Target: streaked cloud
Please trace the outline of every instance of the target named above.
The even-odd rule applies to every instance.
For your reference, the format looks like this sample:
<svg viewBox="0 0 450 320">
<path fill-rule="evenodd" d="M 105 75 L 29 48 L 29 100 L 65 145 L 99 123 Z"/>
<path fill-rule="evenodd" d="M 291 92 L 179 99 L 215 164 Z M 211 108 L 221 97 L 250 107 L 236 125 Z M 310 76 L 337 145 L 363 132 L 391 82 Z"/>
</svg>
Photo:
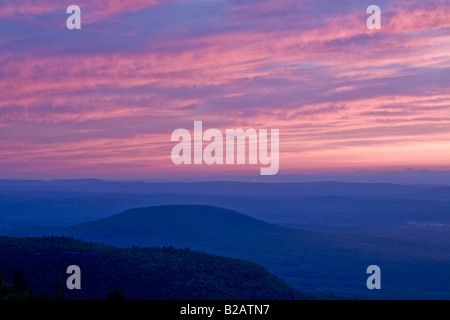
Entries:
<svg viewBox="0 0 450 320">
<path fill-rule="evenodd" d="M 116 166 L 137 176 L 141 169 L 146 178 L 163 171 L 170 175 L 170 133 L 179 126 L 191 129 L 194 120 L 202 120 L 205 126 L 219 128 L 251 127 L 280 129 L 281 157 L 280 173 L 340 168 L 447 167 L 450 159 L 438 146 L 446 146 L 450 126 L 450 3 L 446 1 L 380 1 L 382 12 L 382 30 L 367 30 L 365 9 L 372 3 L 349 1 L 205 1 L 109 1 L 81 1 L 77 3 L 82 9 L 82 31 L 68 31 L 65 27 L 67 1 L 33 1 L 5 1 L 0 6 L 0 152 L 1 174 L 5 177 L 45 176 L 62 177 L 69 171 L 75 175 L 113 177 Z M 229 168 L 206 168 L 215 173 L 228 172 Z"/>
</svg>

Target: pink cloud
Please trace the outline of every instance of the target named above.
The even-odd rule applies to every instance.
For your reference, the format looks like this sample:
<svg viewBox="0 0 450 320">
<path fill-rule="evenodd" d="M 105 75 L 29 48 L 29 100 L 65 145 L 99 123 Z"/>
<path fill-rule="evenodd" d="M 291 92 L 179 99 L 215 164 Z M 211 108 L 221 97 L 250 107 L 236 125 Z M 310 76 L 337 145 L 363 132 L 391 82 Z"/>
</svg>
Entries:
<svg viewBox="0 0 450 320">
<path fill-rule="evenodd" d="M 66 8 L 71 5 L 76 4 L 82 9 L 83 19 L 87 22 L 97 21 L 106 19 L 115 15 L 125 13 L 137 11 L 157 5 L 163 2 L 162 0 L 131 0 L 127 1 L 113 0 L 106 1 L 98 0 L 79 0 L 75 3 L 71 0 L 54 1 L 46 0 L 7 0 L 0 8 L 0 17 L 11 19 L 15 17 L 27 15 L 43 15 L 51 12 L 60 11 L 64 15 L 66 12 Z"/>
<path fill-rule="evenodd" d="M 322 14 L 320 23 L 313 22 L 317 16 L 304 14 L 305 20 L 282 19 L 278 16 L 291 7 L 307 5 L 307 1 L 263 1 L 256 7 L 252 4 L 236 6 L 227 12 L 236 24 L 241 17 L 248 17 L 245 27 L 196 31 L 173 41 L 170 31 L 156 37 L 162 41 L 153 47 L 153 35 L 143 35 L 141 41 L 147 44 L 135 51 L 115 50 L 108 52 L 87 51 L 56 55 L 27 52 L 16 54 L 0 53 L 1 74 L 0 81 L 0 130 L 8 136 L 0 152 L 4 167 L 28 168 L 47 172 L 66 169 L 89 174 L 98 169 L 107 175 L 122 164 L 129 170 L 170 170 L 168 133 L 180 126 L 190 126 L 194 120 L 204 120 L 206 125 L 224 130 L 234 127 L 279 128 L 282 135 L 282 163 L 288 169 L 331 167 L 347 167 L 416 165 L 445 166 L 450 158 L 448 153 L 439 151 L 438 144 L 445 144 L 449 129 L 450 109 L 449 81 L 450 53 L 450 4 L 444 1 L 409 4 L 403 1 L 382 10 L 386 15 L 380 31 L 367 30 L 365 26 L 366 13 L 358 7 L 335 15 Z M 87 7 L 90 21 L 99 21 L 122 13 L 138 11 L 162 3 L 157 1 L 108 2 L 92 1 L 78 4 Z M 0 8 L 0 18 L 31 14 L 41 15 L 58 10 L 69 2 L 55 5 L 44 1 L 10 2 Z M 281 23 L 271 30 L 251 24 L 261 18 Z M 45 125 L 56 130 L 48 136 L 37 130 Z M 67 141 L 59 141 L 58 131 L 63 129 Z M 15 147 L 6 142 L 13 138 Z M 138 123 L 143 129 L 133 129 Z M 18 134 L 18 127 L 26 129 Z M 184 168 L 188 173 L 195 169 Z"/>
</svg>

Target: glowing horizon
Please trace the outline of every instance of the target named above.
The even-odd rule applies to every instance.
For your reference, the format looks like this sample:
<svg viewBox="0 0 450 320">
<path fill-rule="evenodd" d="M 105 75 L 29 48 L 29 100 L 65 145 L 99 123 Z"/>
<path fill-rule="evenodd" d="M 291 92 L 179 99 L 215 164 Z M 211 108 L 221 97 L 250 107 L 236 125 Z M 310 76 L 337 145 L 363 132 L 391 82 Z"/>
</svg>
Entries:
<svg viewBox="0 0 450 320">
<path fill-rule="evenodd" d="M 202 120 L 205 128 L 280 129 L 280 174 L 418 168 L 450 170 L 450 3 L 444 0 L 430 1 L 325 1 L 264 0 L 260 1 L 186 1 L 134 0 L 125 2 L 23 0 L 0 3 L 0 179 L 49 178 L 139 178 L 237 174 L 258 176 L 259 165 L 174 166 L 171 160 L 171 132 L 179 127 L 192 130 L 194 121 Z M 82 30 L 66 30 L 66 7 L 75 3 L 82 8 Z M 373 3 L 382 8 L 382 30 L 368 30 L 366 8 Z"/>
</svg>

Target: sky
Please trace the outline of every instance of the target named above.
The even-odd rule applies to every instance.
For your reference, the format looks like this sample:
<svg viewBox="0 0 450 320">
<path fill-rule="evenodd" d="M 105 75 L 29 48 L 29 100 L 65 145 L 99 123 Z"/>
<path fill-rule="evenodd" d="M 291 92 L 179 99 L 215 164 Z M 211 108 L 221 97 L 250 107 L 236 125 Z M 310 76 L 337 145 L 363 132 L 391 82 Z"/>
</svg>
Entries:
<svg viewBox="0 0 450 320">
<path fill-rule="evenodd" d="M 203 121 L 203 128 L 234 129 L 279 129 L 280 174 L 367 170 L 399 170 L 407 168 L 450 170 L 450 0 L 353 1 L 349 0 L 265 0 L 119 1 L 79 0 L 62 1 L 46 0 L 0 0 L 0 179 L 50 179 L 73 178 L 137 179 L 229 174 L 259 175 L 261 165 L 173 165 L 170 155 L 175 143 L 171 141 L 171 133 L 180 127 L 193 131 L 194 121 Z M 369 30 L 366 25 L 367 7 L 374 4 L 381 7 L 381 30 Z M 74 3 L 81 8 L 81 30 L 68 30 L 66 8 Z"/>
</svg>

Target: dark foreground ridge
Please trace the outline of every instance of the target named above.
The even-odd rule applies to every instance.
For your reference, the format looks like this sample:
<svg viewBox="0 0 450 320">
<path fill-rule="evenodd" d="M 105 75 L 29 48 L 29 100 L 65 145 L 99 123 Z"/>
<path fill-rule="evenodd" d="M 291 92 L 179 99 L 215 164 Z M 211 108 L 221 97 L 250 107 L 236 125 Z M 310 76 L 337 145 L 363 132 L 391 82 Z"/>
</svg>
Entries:
<svg viewBox="0 0 450 320">
<path fill-rule="evenodd" d="M 303 294 L 268 272 L 265 268 L 255 263 L 212 255 L 187 249 L 161 248 L 120 248 L 81 241 L 63 237 L 23 238 L 0 237 L 0 266 L 3 276 L 0 286 L 0 299 L 62 298 L 69 299 L 103 299 L 112 298 L 164 300 L 207 300 L 211 299 L 220 300 L 224 299 L 241 300 L 253 299 L 264 300 L 285 300 L 323 297 Z M 76 264 L 81 268 L 81 290 L 66 290 L 66 280 L 70 275 L 66 273 L 67 266 Z M 21 279 L 17 279 L 17 270 L 21 272 Z M 28 295 L 28 286 L 34 294 Z"/>
</svg>

